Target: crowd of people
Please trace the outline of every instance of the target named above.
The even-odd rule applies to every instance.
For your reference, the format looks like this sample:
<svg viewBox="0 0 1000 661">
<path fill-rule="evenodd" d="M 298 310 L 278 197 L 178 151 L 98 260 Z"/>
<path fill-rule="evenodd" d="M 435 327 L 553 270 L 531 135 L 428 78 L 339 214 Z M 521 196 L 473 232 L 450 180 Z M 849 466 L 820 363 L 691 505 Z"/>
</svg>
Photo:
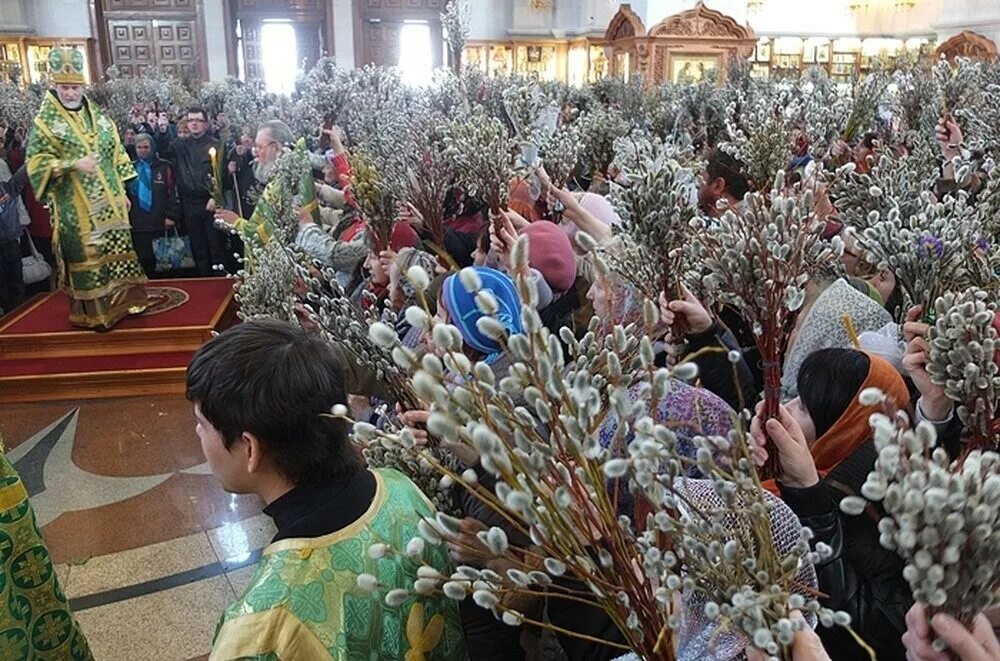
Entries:
<svg viewBox="0 0 1000 661">
<path fill-rule="evenodd" d="M 892 272 L 866 263 L 850 229 L 837 219 L 836 202 L 820 194 L 814 217 L 824 222 L 823 239 L 845 242 L 840 274 L 815 278 L 798 313 L 783 366 L 782 404 L 777 415 L 767 420 L 759 404 L 751 429 L 757 460 L 764 465 L 766 438 L 773 440 L 780 466 L 770 487 L 830 553 L 815 566 L 824 605 L 848 613 L 854 634 L 838 627 L 799 632 L 793 658 L 863 658 L 871 650 L 880 659 L 939 658 L 928 642 L 934 633 L 964 659 L 994 658 L 1000 649 L 982 614 L 969 632 L 941 613 L 928 626 L 923 605 L 915 603 L 900 555 L 880 545 L 879 516 L 853 517 L 840 511 L 844 496 L 860 494 L 877 455 L 869 420 L 872 408 L 858 397 L 872 387 L 936 428 L 939 444 L 955 459 L 963 453 L 963 431 L 955 403 L 928 374 L 928 326 L 914 308 L 896 331 L 892 321 L 903 298 Z M 543 167 L 510 181 L 508 208 L 492 214 L 486 203 L 452 187 L 443 205 L 444 243 L 438 246 L 413 204 L 401 203 L 388 243 L 381 244 L 353 200 L 351 163 L 338 128 L 329 129 L 332 155 L 317 193 L 320 216 L 298 209 L 299 228 L 289 246 L 324 272 L 358 311 L 390 309 L 399 345 L 420 353 L 440 351 L 409 306 L 422 306 L 459 330 L 464 355 L 487 365 L 495 383 L 503 382 L 516 359 L 504 342 L 485 330 L 482 317 L 494 316 L 511 336 L 525 331 L 522 303 L 529 303 L 555 337 L 563 327 L 582 339 L 596 317 L 600 328 L 627 327 L 643 318 L 643 294 L 624 276 L 592 270 L 573 237 L 582 230 L 599 243 L 612 245 L 621 220 L 606 194 L 606 185 L 574 177 L 567 188 L 554 187 Z M 323 388 L 263 357 L 278 354 L 286 364 L 306 364 L 294 352 L 319 351 L 316 298 L 296 292 L 297 332 L 278 322 L 252 321 L 210 343 L 192 367 L 189 395 L 199 408 L 208 389 L 199 376 L 217 351 L 238 357 L 238 366 L 219 359 L 218 383 L 233 381 L 234 374 L 253 374 L 226 393 L 230 408 L 224 418 L 200 408 L 199 425 L 207 453 L 221 442 L 228 462 L 238 447 L 240 490 L 258 493 L 269 503 L 269 480 L 244 466 L 246 454 L 273 452 L 273 462 L 311 454 L 314 446 L 300 439 L 324 436 L 319 430 L 277 430 L 255 423 L 257 401 L 295 402 L 268 417 L 336 425 L 316 415 L 348 404 L 353 419 L 378 426 L 386 424 L 384 402 L 394 399 L 375 369 L 333 345 L 323 353 L 343 383 L 341 393 L 313 398 Z M 698 365 L 699 387 L 669 394 L 661 415 L 679 430 L 700 418 L 700 433 L 724 435 L 732 429 L 735 412 L 759 400 L 765 385 L 752 333 L 735 309 L 705 305 L 686 289 L 682 298 L 661 294 L 656 364 L 674 364 L 689 357 Z M 317 544 L 347 521 L 322 515 L 330 500 L 315 489 L 339 489 L 361 498 L 354 513 L 378 501 L 370 472 L 356 466 L 346 475 L 321 479 L 273 467 L 292 490 L 268 506 L 280 509 L 294 499 L 300 516 L 319 525 L 305 534 Z M 557 647 L 570 659 L 615 658 L 628 640 L 599 607 L 548 601 L 543 618 L 559 632 Z M 742 207 L 746 193 L 762 186 L 750 179 L 743 164 L 726 151 L 706 144 L 696 190 L 698 212 L 710 218 Z M 467 651 L 475 659 L 526 659 L 543 645 L 466 600 L 458 605 Z M 475 498 L 461 498 L 458 530 L 449 545 L 452 561 L 505 570 L 511 567 L 498 557 L 482 564 L 487 531 L 500 527 L 512 543 L 535 549 L 530 539 Z M 856 145 L 838 140 L 817 166 L 832 169 L 852 160 L 856 169 L 867 173 L 881 148 L 876 132 L 859 135 Z M 258 250 L 275 236 L 279 218 L 219 211 L 216 218 L 232 227 Z M 263 124 L 256 136 L 258 161 L 266 169 L 295 138 L 283 122 Z M 398 410 L 397 419 L 419 444 L 427 441 L 432 415 L 427 404 Z M 943 116 L 934 133 L 944 163 L 962 140 L 959 124 Z M 223 634 L 239 635 L 260 612 L 245 599 L 227 613 Z M 494 487 L 480 452 L 455 445 L 453 460 L 477 473 L 477 483 Z M 527 301 L 514 273 L 516 246 L 520 235 L 529 237 L 526 278 L 534 295 Z M 469 270 L 497 309 L 491 314 L 453 269 Z M 934 191 L 959 191 L 953 172 L 943 165 Z M 904 340 L 889 349 L 870 337 L 899 332 Z M 344 465 L 325 458 L 326 446 L 314 455 L 316 463 L 338 472 Z M 685 328 L 684 348 L 677 353 L 670 328 Z M 443 597 L 437 605 L 450 625 L 456 615 Z M 415 286 L 414 266 L 428 274 L 429 282 Z M 517 604 L 542 618 L 540 603 Z M 359 535 L 365 547 L 376 538 L 370 528 Z M 803 171 L 806 158 L 788 166 Z M 236 347 L 253 347 L 256 358 Z"/>
<path fill-rule="evenodd" d="M 411 199 L 400 199 L 388 229 L 365 217 L 354 145 L 342 129 L 329 123 L 318 129 L 323 147 L 304 156 L 302 177 L 286 177 L 298 139 L 284 120 L 272 119 L 234 135 L 225 115 L 190 106 L 180 117 L 139 106 L 120 137 L 136 171 L 127 184 L 134 251 L 150 278 L 158 273 L 154 239 L 175 228 L 188 235 L 198 276 L 240 271 L 245 322 L 207 342 L 189 366 L 187 386 L 204 454 L 225 490 L 259 495 L 279 530 L 247 592 L 224 613 L 211 658 L 336 658 L 613 659 L 632 648 L 640 623 L 616 619 L 588 576 L 563 574 L 580 557 L 549 558 L 537 525 L 526 525 L 526 506 L 495 510 L 476 489 L 518 502 L 493 449 L 502 440 L 530 475 L 528 442 L 520 429 L 503 439 L 472 424 L 460 434 L 442 409 L 470 394 L 469 375 L 501 391 L 551 438 L 572 431 L 576 418 L 543 412 L 544 391 L 516 387 L 531 363 L 550 377 L 557 360 L 606 333 L 625 360 L 641 344 L 643 371 L 695 364 L 696 386 L 671 377 L 668 392 L 652 404 L 657 422 L 671 428 L 688 478 L 706 478 L 701 437 L 725 438 L 739 428 L 737 411 L 756 410 L 749 427 L 750 449 L 758 465 L 777 465 L 766 487 L 810 534 L 816 584 L 802 587 L 852 627 L 783 625 L 795 634 L 783 643 L 793 659 L 945 659 L 980 661 L 1000 657 L 988 610 L 963 624 L 915 599 L 904 556 L 884 545 L 883 513 L 875 502 L 861 517 L 846 514 L 842 502 L 862 495 L 881 448 L 870 425 L 872 389 L 934 430 L 940 447 L 954 460 L 967 455 L 967 433 L 957 403 L 929 370 L 931 319 L 918 307 L 899 313 L 905 296 L 891 268 L 864 260 L 864 244 L 839 217 L 837 195 L 817 183 L 809 222 L 842 256 L 839 266 L 813 275 L 788 330 L 780 385 L 768 384 L 754 329 L 735 306 L 704 300 L 686 286 L 659 288 L 659 300 L 650 301 L 635 281 L 593 254 L 616 254 L 627 224 L 608 189 L 631 186 L 628 172 L 575 170 L 563 186 L 535 161 L 504 182 L 500 208 L 456 177 L 440 201 L 441 231 Z M 416 475 L 364 461 L 353 443 L 387 428 L 417 448 L 437 437 L 465 438 L 441 444 L 449 477 L 471 486 L 452 495 L 455 517 L 436 515 Z M 772 182 L 753 180 L 747 164 L 716 143 L 694 140 L 700 169 L 688 185 L 690 212 L 710 224 L 726 213 L 739 212 Z M 842 168 L 867 173 L 889 145 L 872 129 L 833 142 L 824 154 L 806 153 L 799 133 L 786 136 L 794 157 L 785 168 L 799 183 Z M 339 337 L 322 301 L 340 300 L 339 316 L 365 321 L 397 362 L 411 361 L 448 386 L 437 389 L 414 376 L 415 401 L 404 401 L 369 350 Z M 925 195 L 969 197 L 983 190 L 985 171 L 971 183 L 950 165 L 964 139 L 957 117 L 944 114 L 926 141 L 940 151 L 939 177 Z M 6 155 L 14 174 L 0 191 L 23 196 L 31 239 L 42 243 L 47 222 L 19 166 L 25 137 L 9 130 Z M 732 644 L 731 658 L 775 658 L 768 633 L 735 643 L 691 631 L 677 637 L 679 659 Z M 639 526 L 647 525 L 641 489 L 608 482 L 616 511 Z M 621 453 L 621 420 L 609 414 L 592 456 Z M 0 205 L 0 240 L 18 242 L 18 213 Z M 535 582 L 537 590 L 497 597 L 483 586 L 509 580 L 522 588 Z M 599 534 L 597 544 L 579 550 L 602 564 L 616 549 Z M 506 340 L 548 330 L 551 349 Z M 779 388 L 781 404 L 772 416 L 759 401 Z M 536 636 L 523 624 L 540 623 L 555 636 Z M 668 544 L 645 555 L 652 565 L 670 550 Z M 6 290 L 5 309 L 24 294 Z M 291 260 L 286 279 L 273 260 Z M 457 336 L 436 331 L 443 323 L 455 327 Z M 636 402 L 649 394 L 623 388 Z M 545 598 L 560 589 L 571 599 Z"/>
<path fill-rule="evenodd" d="M 220 177 L 225 208 L 253 210 L 255 185 L 252 129 L 246 127 L 242 134 L 229 125 L 224 111 L 211 115 L 201 107 L 157 111 L 155 103 L 135 104 L 128 126 L 120 127 L 120 141 L 138 176 L 128 186 L 131 232 L 135 252 L 146 278 L 205 277 L 237 273 L 243 250 L 238 238 L 214 226 L 215 201 L 212 195 L 212 158 L 208 150 L 215 149 L 221 161 L 224 176 Z M 0 228 L 0 259 L 5 268 L 0 286 L 0 314 L 11 311 L 31 295 L 49 291 L 55 286 L 54 276 L 28 283 L 14 266 L 37 251 L 50 266 L 49 275 L 57 268 L 52 246 L 53 231 L 48 206 L 36 198 L 25 170 L 19 173 L 25 162 L 29 127 L 8 125 L 5 120 L 0 126 L 4 136 L 0 162 L 0 183 L 4 188 Z M 156 240 L 175 236 L 186 237 L 184 252 L 157 256 Z"/>
</svg>

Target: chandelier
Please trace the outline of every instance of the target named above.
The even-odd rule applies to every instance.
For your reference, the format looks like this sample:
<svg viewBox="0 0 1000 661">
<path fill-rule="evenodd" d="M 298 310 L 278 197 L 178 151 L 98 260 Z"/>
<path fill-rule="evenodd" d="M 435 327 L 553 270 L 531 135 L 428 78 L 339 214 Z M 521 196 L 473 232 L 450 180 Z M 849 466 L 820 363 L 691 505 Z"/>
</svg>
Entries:
<svg viewBox="0 0 1000 661">
<path fill-rule="evenodd" d="M 747 0 L 747 9 L 749 13 L 755 13 L 759 12 L 762 8 L 763 4 L 763 0 Z"/>
<path fill-rule="evenodd" d="M 553 0 L 530 0 L 530 5 L 532 9 L 539 10 L 547 9 L 552 8 Z"/>
</svg>

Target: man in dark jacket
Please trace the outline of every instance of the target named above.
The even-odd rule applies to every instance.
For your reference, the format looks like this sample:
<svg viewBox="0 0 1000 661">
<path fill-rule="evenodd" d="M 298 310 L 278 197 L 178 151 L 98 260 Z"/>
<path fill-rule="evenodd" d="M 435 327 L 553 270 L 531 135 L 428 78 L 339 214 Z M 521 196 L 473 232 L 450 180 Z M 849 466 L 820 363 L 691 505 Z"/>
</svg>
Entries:
<svg viewBox="0 0 1000 661">
<path fill-rule="evenodd" d="M 215 149 L 218 158 L 223 158 L 222 145 L 208 133 L 207 113 L 201 107 L 191 107 L 187 113 L 187 125 L 191 136 L 176 140 L 173 145 L 176 185 L 185 223 L 191 240 L 193 256 L 200 275 L 204 276 L 219 275 L 212 265 L 223 264 L 225 256 L 226 234 L 214 227 L 215 202 L 212 198 L 212 173 L 210 149 Z"/>
<path fill-rule="evenodd" d="M 128 194 L 131 202 L 130 219 L 134 247 L 143 270 L 150 279 L 155 276 L 156 261 L 153 249 L 153 240 L 175 226 L 179 211 L 174 189 L 174 176 L 170 164 L 156 156 L 153 147 L 153 139 L 147 134 L 140 134 L 135 141 L 138 157 L 133 164 L 138 176 L 129 183 Z"/>
<path fill-rule="evenodd" d="M 158 115 L 156 124 L 153 128 L 152 138 L 153 137 L 156 154 L 160 159 L 169 160 L 173 159 L 172 145 L 177 137 L 176 128 L 171 124 L 167 113 L 161 111 Z"/>
<path fill-rule="evenodd" d="M 238 188 L 239 199 L 240 203 L 235 210 L 242 211 L 243 217 L 253 216 L 254 202 L 262 190 L 256 190 L 253 194 L 257 184 L 253 169 L 254 157 L 252 152 L 253 146 L 253 136 L 244 134 L 236 145 L 229 151 L 226 165 L 227 189 L 235 183 Z"/>
<path fill-rule="evenodd" d="M 22 302 L 25 290 L 20 245 L 20 238 L 23 232 L 20 219 L 19 208 L 21 193 L 28 184 L 26 168 L 22 164 L 8 181 L 0 182 L 0 314 L 8 312 Z"/>
</svg>

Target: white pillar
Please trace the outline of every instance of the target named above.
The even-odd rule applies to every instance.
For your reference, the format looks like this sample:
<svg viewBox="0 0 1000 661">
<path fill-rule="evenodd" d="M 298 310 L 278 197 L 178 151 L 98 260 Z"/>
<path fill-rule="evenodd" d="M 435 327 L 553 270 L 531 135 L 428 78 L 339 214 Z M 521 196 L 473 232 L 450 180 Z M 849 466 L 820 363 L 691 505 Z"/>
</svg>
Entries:
<svg viewBox="0 0 1000 661">
<path fill-rule="evenodd" d="M 225 0 L 204 0 L 203 7 L 204 26 L 207 50 L 203 55 L 207 60 L 207 64 L 209 80 L 219 80 L 228 75 L 228 66 L 226 44 L 226 31 L 228 27 L 225 23 L 225 16 L 223 4 Z M 236 35 L 230 35 L 233 40 Z"/>
<path fill-rule="evenodd" d="M 333 12 L 334 50 L 333 54 L 339 67 L 345 69 L 355 69 L 354 27 L 353 4 L 358 0 L 327 0 L 332 2 Z"/>
</svg>

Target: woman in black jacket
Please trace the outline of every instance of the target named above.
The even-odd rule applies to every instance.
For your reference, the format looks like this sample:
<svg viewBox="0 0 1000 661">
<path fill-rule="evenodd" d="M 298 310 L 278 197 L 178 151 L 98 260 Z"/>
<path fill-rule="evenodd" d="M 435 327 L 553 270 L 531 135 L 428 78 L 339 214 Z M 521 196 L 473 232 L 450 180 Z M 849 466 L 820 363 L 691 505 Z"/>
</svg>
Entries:
<svg viewBox="0 0 1000 661">
<path fill-rule="evenodd" d="M 852 629 L 874 649 L 880 661 L 905 658 L 901 637 L 906 629 L 905 616 L 913 601 L 911 592 L 902 574 L 904 564 L 897 554 L 880 546 L 877 524 L 885 512 L 871 504 L 861 516 L 849 516 L 840 512 L 839 503 L 847 495 L 860 495 L 861 487 L 875 463 L 876 455 L 868 418 L 877 408 L 860 404 L 858 394 L 866 388 L 877 387 L 899 405 L 906 406 L 911 399 L 901 376 L 887 361 L 852 349 L 824 349 L 807 356 L 798 374 L 799 396 L 781 407 L 779 417 L 766 422 L 766 431 L 778 449 L 780 468 L 775 486 L 783 500 L 814 533 L 814 543 L 824 542 L 833 553 L 817 566 L 819 589 L 825 595 L 824 606 L 850 614 Z M 818 632 L 833 659 L 861 659 L 867 656 L 847 630 L 837 627 Z M 759 463 L 765 459 L 764 431 L 757 416 L 751 425 Z"/>
</svg>

